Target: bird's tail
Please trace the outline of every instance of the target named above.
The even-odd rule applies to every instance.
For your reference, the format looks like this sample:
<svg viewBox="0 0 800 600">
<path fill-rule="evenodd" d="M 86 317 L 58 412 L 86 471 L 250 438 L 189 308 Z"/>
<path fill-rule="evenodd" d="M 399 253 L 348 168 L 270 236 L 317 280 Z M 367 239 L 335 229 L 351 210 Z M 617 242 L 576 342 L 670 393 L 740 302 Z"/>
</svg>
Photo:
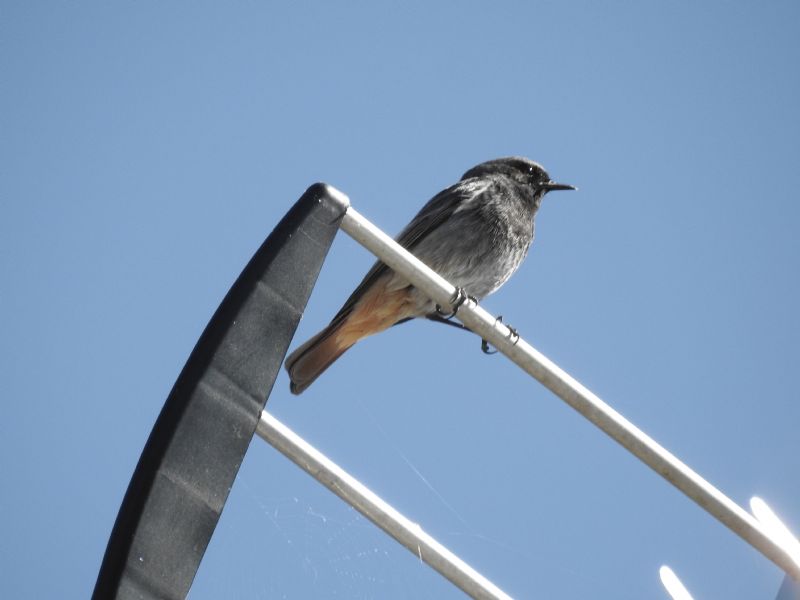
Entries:
<svg viewBox="0 0 800 600">
<path fill-rule="evenodd" d="M 300 394 L 312 383 L 336 360 L 348 349 L 354 344 L 356 340 L 343 339 L 337 334 L 346 322 L 340 321 L 331 324 L 294 351 L 286 360 L 285 366 L 290 378 L 290 391 L 294 394 Z"/>
<path fill-rule="evenodd" d="M 373 287 L 363 295 L 356 306 L 341 313 L 323 330 L 294 351 L 286 360 L 285 366 L 290 378 L 290 391 L 295 394 L 300 394 L 336 360 L 359 340 L 384 330 L 412 316 L 416 316 L 408 287 L 387 292 L 384 285 Z"/>
</svg>

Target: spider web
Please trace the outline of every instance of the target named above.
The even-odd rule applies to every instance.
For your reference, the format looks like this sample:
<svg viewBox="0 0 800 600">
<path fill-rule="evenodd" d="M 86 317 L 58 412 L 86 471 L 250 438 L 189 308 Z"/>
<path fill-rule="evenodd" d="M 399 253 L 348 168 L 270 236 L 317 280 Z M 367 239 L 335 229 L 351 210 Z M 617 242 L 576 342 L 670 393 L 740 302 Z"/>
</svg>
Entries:
<svg viewBox="0 0 800 600">
<path fill-rule="evenodd" d="M 210 598 L 364 598 L 464 598 L 463 594 L 359 513 L 279 455 L 273 454 L 268 468 L 285 468 L 291 472 L 278 474 L 284 491 L 289 478 L 292 495 L 276 495 L 270 492 L 263 466 L 255 466 L 261 476 L 253 473 L 255 460 L 246 459 L 200 568 L 189 596 L 194 600 Z"/>
<path fill-rule="evenodd" d="M 463 593 L 359 513 L 266 444 L 255 444 L 247 454 L 189 596 L 194 600 L 226 598 L 346 598 L 351 599 L 464 598 Z M 530 576 L 533 587 L 537 578 L 534 566 L 556 572 L 566 581 L 584 580 L 585 576 L 570 565 L 552 563 L 535 547 L 510 544 L 486 535 L 461 516 L 454 506 L 430 481 L 375 419 L 371 419 L 383 442 L 407 470 L 406 479 L 440 508 L 439 516 L 422 525 L 427 529 L 439 523 L 438 540 L 459 554 L 459 548 L 481 548 L 485 559 L 487 549 L 506 564 L 517 565 L 517 573 Z M 485 563 L 479 560 L 474 566 L 481 572 Z M 627 598 L 631 596 L 616 590 L 616 597 Z M 595 582 L 598 590 L 603 588 L 603 582 Z"/>
</svg>

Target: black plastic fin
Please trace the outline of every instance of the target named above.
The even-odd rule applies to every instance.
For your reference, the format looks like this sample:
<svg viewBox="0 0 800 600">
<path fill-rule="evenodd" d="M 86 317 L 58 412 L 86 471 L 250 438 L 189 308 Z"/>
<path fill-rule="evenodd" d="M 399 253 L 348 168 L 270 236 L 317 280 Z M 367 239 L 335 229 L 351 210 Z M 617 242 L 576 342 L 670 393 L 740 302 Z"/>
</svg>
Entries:
<svg viewBox="0 0 800 600">
<path fill-rule="evenodd" d="M 185 598 L 210 540 L 296 328 L 348 203 L 346 196 L 323 184 L 315 184 L 299 199 L 251 259 L 222 302 L 200 338 L 178 378 L 149 436 L 118 513 L 94 590 L 93 599 L 104 600 L 110 598 L 176 600 Z"/>
</svg>

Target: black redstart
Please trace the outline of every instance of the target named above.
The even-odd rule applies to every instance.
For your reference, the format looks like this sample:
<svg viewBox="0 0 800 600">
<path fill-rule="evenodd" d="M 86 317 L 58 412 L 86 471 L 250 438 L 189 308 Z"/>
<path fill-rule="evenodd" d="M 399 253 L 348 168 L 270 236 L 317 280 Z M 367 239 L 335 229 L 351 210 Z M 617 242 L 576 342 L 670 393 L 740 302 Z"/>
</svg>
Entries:
<svg viewBox="0 0 800 600">
<path fill-rule="evenodd" d="M 516 270 L 526 255 L 534 237 L 534 217 L 546 193 L 555 190 L 574 190 L 573 186 L 553 182 L 542 166 L 526 158 L 510 157 L 484 162 L 467 171 L 459 182 L 434 196 L 397 237 L 398 242 L 452 284 L 478 300 L 497 290 Z M 293 352 L 287 359 L 285 365 L 291 380 L 290 391 L 299 395 L 344 352 L 362 338 L 382 331 L 400 322 L 417 317 L 437 317 L 437 309 L 434 302 L 378 260 L 327 327 Z"/>
</svg>

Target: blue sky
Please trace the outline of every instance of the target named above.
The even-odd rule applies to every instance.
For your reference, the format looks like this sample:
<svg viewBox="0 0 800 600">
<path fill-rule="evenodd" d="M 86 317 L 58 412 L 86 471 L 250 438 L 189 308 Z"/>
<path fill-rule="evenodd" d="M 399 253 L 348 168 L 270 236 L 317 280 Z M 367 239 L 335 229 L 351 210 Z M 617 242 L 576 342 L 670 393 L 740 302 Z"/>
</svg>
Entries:
<svg viewBox="0 0 800 600">
<path fill-rule="evenodd" d="M 555 179 L 579 185 L 580 192 L 548 197 L 537 219 L 537 238 L 527 261 L 511 281 L 482 305 L 515 326 L 526 339 L 742 505 L 758 493 L 796 533 L 800 530 L 800 404 L 797 389 L 800 288 L 800 167 L 800 8 L 795 2 L 615 3 L 573 2 L 309 3 L 4 2 L 0 8 L 0 275 L 0 363 L 5 411 L 0 427 L 2 597 L 88 597 L 120 502 L 151 426 L 200 332 L 247 260 L 306 186 L 321 179 L 345 191 L 359 212 L 395 234 L 428 198 L 482 160 L 518 153 L 542 162 Z M 500 356 L 485 357 L 473 337 L 429 323 L 410 323 L 358 344 L 298 399 L 281 373 L 268 409 L 513 596 L 524 598 L 663 598 L 657 567 L 669 563 L 697 598 L 774 598 L 783 576 L 777 568 Z M 460 593 L 257 438 L 252 445 L 190 594 L 192 598 L 459 598 Z M 335 243 L 297 333 L 297 344 L 327 323 L 373 260 L 342 233 Z"/>
</svg>

